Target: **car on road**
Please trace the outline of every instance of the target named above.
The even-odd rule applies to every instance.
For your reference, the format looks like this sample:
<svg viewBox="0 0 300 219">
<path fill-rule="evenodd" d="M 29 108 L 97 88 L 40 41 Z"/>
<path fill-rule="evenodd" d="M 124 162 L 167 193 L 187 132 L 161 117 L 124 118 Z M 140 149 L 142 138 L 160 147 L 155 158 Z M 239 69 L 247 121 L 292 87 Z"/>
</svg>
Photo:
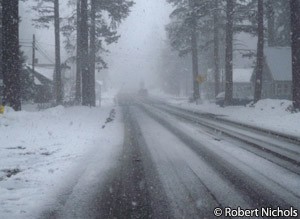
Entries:
<svg viewBox="0 0 300 219">
<path fill-rule="evenodd" d="M 143 98 L 148 96 L 148 90 L 144 88 L 140 89 L 139 88 L 138 94 L 140 97 L 144 97 Z"/>
</svg>

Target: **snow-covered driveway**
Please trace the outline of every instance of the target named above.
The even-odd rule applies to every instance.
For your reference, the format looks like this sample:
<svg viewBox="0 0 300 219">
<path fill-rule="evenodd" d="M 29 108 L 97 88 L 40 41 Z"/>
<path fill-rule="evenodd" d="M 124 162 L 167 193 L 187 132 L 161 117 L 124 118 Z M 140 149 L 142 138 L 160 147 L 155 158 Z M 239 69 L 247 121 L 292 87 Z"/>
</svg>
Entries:
<svg viewBox="0 0 300 219">
<path fill-rule="evenodd" d="M 109 104 L 109 106 L 100 108 L 78 107 L 65 108 L 60 106 L 46 110 L 37 112 L 13 112 L 9 111 L 0 117 L 0 218 L 35 218 L 45 209 L 57 209 L 65 203 L 71 193 L 76 194 L 78 189 L 94 183 L 95 177 L 98 183 L 104 180 L 106 172 L 114 165 L 115 158 L 120 151 L 123 140 L 123 125 L 121 121 L 121 116 L 118 110 L 114 121 L 106 124 L 104 129 L 102 128 L 114 105 Z"/>
</svg>

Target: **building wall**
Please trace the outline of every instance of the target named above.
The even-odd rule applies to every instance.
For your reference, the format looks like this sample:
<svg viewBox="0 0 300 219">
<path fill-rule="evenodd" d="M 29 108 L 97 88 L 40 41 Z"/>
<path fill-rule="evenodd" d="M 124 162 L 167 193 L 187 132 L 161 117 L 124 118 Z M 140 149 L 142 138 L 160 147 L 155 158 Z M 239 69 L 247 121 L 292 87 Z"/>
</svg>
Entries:
<svg viewBox="0 0 300 219">
<path fill-rule="evenodd" d="M 263 77 L 262 92 L 262 99 L 270 98 L 271 99 L 287 99 L 291 100 L 292 98 L 292 81 L 277 81 L 272 78 L 272 74 L 267 64 L 264 67 Z"/>
</svg>

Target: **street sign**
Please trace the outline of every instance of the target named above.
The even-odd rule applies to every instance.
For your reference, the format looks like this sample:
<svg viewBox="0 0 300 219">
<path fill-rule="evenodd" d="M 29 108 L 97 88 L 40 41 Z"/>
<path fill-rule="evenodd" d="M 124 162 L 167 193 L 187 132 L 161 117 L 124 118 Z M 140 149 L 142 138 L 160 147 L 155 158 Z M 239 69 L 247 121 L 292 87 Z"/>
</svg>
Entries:
<svg viewBox="0 0 300 219">
<path fill-rule="evenodd" d="M 206 76 L 204 75 L 198 75 L 196 79 L 196 81 L 200 84 L 206 81 Z"/>
<path fill-rule="evenodd" d="M 0 105 L 0 114 L 3 114 L 4 112 L 4 106 L 2 105 Z"/>
</svg>

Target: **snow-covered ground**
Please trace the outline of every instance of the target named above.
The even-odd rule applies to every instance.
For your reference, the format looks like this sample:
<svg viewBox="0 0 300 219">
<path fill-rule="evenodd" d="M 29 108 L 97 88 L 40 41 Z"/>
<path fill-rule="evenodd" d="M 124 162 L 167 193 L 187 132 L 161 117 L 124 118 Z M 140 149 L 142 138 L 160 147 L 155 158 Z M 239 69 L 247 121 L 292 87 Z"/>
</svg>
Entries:
<svg viewBox="0 0 300 219">
<path fill-rule="evenodd" d="M 201 104 L 197 105 L 193 103 L 188 103 L 188 98 L 182 97 L 176 97 L 168 95 L 156 90 L 157 91 L 150 92 L 153 97 L 158 98 L 169 103 L 183 108 L 220 115 L 224 116 L 224 118 L 243 123 L 287 134 L 295 136 L 300 136 L 300 113 L 292 113 L 287 109 L 292 105 L 292 101 L 287 100 L 265 99 L 260 101 L 253 106 L 238 106 L 220 107 L 214 103 L 210 103 L 207 101 L 205 101 Z"/>
<path fill-rule="evenodd" d="M 92 108 L 86 107 L 73 107 L 65 108 L 61 106 L 39 111 L 35 111 L 36 107 L 28 106 L 24 106 L 25 111 L 15 112 L 7 108 L 5 114 L 0 116 L 0 218 L 35 218 L 43 209 L 57 205 L 57 195 L 66 189 L 70 184 L 74 183 L 74 188 L 80 180 L 79 177 L 84 175 L 85 181 L 89 180 L 93 180 L 93 171 L 89 171 L 88 175 L 83 173 L 88 169 L 91 162 L 98 166 L 97 179 L 99 176 L 99 171 L 105 179 L 105 174 L 114 164 L 114 160 L 121 150 L 123 141 L 123 126 L 120 111 L 113 105 L 113 101 L 108 95 L 104 100 L 101 107 Z M 114 121 L 104 124 L 107 118 L 113 108 L 116 108 L 116 116 Z"/>
</svg>

